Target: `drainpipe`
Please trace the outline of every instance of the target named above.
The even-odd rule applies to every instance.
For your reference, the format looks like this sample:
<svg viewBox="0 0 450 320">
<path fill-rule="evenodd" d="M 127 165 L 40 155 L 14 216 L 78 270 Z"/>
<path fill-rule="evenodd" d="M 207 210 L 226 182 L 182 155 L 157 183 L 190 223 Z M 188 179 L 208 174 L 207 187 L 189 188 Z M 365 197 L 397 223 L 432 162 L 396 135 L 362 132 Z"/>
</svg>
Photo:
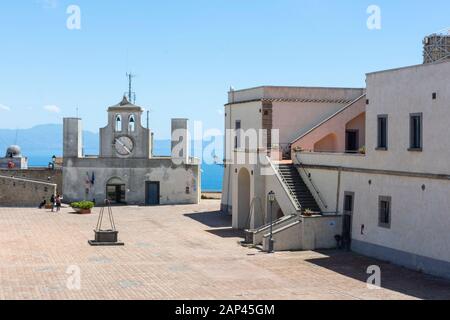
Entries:
<svg viewBox="0 0 450 320">
<path fill-rule="evenodd" d="M 228 174 L 228 183 L 227 190 L 228 188 L 227 197 L 227 215 L 229 212 L 230 203 L 229 205 L 230 192 L 230 186 L 232 175 L 231 165 L 229 164 L 227 164 Z M 231 128 L 232 120 L 232 109 L 230 105 L 229 107 L 229 128 Z M 226 132 L 227 128 L 225 126 L 225 139 L 229 138 Z M 227 156 L 226 147 L 227 149 L 227 144 L 225 141 L 225 157 Z M 225 110 L 226 112 L 227 114 L 227 110 Z"/>
<path fill-rule="evenodd" d="M 339 167 L 338 173 L 337 190 L 336 208 L 336 215 L 340 214 L 339 213 L 340 197 L 341 183 L 341 179 L 342 167 Z"/>
</svg>

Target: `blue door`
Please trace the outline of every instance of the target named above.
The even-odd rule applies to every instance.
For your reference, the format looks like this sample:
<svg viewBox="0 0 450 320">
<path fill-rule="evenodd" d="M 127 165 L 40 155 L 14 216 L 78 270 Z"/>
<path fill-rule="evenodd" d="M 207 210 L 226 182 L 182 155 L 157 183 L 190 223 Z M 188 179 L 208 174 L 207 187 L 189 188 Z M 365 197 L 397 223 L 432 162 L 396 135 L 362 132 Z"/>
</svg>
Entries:
<svg viewBox="0 0 450 320">
<path fill-rule="evenodd" d="M 160 203 L 160 183 L 158 182 L 146 182 L 146 195 L 145 204 L 149 206 L 159 205 Z"/>
</svg>

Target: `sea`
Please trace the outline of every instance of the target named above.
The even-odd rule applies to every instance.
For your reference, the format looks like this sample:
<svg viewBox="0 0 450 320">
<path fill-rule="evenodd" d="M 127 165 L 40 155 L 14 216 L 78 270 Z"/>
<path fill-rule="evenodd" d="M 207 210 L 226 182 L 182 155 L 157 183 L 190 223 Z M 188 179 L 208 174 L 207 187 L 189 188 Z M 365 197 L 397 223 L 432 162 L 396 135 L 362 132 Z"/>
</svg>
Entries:
<svg viewBox="0 0 450 320">
<path fill-rule="evenodd" d="M 203 164 L 201 167 L 201 176 L 202 192 L 220 192 L 222 189 L 222 185 L 224 170 L 221 165 L 207 164 Z M 47 167 L 50 161 L 53 154 L 61 154 L 56 152 L 54 153 L 49 153 L 45 155 L 39 154 L 32 154 L 28 153 L 27 155 L 30 167 Z"/>
</svg>

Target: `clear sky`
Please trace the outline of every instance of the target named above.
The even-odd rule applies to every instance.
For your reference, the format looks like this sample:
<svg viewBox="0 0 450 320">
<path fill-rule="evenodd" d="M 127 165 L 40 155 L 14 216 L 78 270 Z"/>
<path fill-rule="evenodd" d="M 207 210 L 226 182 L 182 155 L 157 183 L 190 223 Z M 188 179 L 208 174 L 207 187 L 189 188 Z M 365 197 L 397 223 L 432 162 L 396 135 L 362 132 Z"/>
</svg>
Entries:
<svg viewBox="0 0 450 320">
<path fill-rule="evenodd" d="M 136 74 L 135 85 L 138 105 L 151 108 L 151 126 L 156 132 L 156 138 L 169 138 L 170 117 L 184 117 L 202 121 L 207 128 L 223 128 L 223 105 L 226 101 L 228 88 L 232 86 L 237 89 L 263 85 L 336 86 L 364 86 L 365 72 L 422 63 L 422 40 L 425 35 L 450 27 L 450 0 L 413 1 L 409 0 L 308 0 L 168 0 L 19 0 L 15 1 L 0 1 L 0 128 L 28 128 L 38 124 L 60 123 L 63 116 L 75 116 L 77 107 L 87 130 L 95 131 L 106 123 L 105 107 L 118 103 L 127 88 L 125 73 L 131 71 Z M 73 3 L 81 8 L 81 30 L 70 30 L 66 27 L 67 7 Z M 369 16 L 366 11 L 371 4 L 381 7 L 381 30 L 368 30 L 366 23 Z"/>
</svg>

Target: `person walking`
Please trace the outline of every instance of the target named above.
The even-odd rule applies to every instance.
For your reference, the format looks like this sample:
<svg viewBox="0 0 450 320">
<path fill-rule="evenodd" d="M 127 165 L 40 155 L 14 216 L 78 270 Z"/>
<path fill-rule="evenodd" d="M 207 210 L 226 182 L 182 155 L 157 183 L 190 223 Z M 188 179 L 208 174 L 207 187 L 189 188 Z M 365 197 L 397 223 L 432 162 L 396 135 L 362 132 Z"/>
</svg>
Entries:
<svg viewBox="0 0 450 320">
<path fill-rule="evenodd" d="M 58 194 L 55 200 L 56 204 L 56 211 L 59 212 L 60 212 L 62 203 L 62 197 Z"/>
<path fill-rule="evenodd" d="M 55 207 L 56 203 L 55 203 L 56 201 L 55 196 L 53 193 L 50 199 L 51 207 L 52 205 L 51 212 L 54 212 Z"/>
</svg>

